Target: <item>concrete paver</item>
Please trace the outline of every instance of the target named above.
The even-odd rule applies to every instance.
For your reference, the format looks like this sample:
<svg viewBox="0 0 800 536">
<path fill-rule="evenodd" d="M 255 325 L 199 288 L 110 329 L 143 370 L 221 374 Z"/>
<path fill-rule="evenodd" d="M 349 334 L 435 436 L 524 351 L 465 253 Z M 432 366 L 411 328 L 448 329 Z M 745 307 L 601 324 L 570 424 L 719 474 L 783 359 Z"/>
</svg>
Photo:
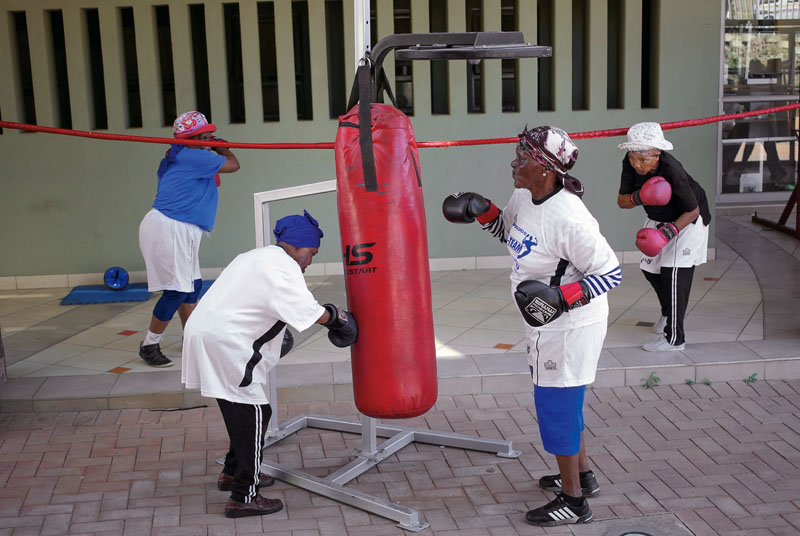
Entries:
<svg viewBox="0 0 800 536">
<path fill-rule="evenodd" d="M 347 486 L 416 509 L 431 526 L 419 534 L 454 535 L 602 534 L 616 528 L 675 528 L 664 534 L 726 535 L 731 534 L 800 535 L 800 380 L 745 383 L 740 380 L 727 383 L 589 389 L 586 410 L 587 453 L 602 489 L 591 501 L 595 524 L 541 529 L 524 523 L 524 512 L 549 500 L 553 494 L 538 489 L 536 479 L 554 470 L 554 458 L 542 450 L 530 393 L 515 393 L 441 396 L 435 408 L 422 417 L 396 422 L 403 425 L 507 439 L 523 452 L 518 459 L 504 459 L 485 453 L 418 444 L 409 445 Z M 352 536 L 405 534 L 395 523 L 280 482 L 262 493 L 285 501 L 285 510 L 271 516 L 229 520 L 223 514 L 227 493 L 216 491 L 217 460 L 227 449 L 227 436 L 217 407 L 170 411 L 134 409 L 47 413 L 0 413 L 0 534 L 245 534 L 251 532 L 297 536 L 316 535 Z M 307 428 L 266 449 L 265 457 L 318 476 L 326 476 L 352 459 L 352 449 L 360 445 L 360 436 Z M 352 402 L 311 402 L 278 405 L 280 421 L 302 413 L 358 417 Z"/>
</svg>

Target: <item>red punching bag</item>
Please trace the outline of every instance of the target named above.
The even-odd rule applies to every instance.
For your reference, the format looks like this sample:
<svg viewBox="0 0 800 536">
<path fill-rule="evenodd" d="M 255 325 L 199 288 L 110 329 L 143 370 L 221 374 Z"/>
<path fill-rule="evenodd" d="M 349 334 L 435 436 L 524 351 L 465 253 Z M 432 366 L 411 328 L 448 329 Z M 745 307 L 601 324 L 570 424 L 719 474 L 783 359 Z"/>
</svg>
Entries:
<svg viewBox="0 0 800 536">
<path fill-rule="evenodd" d="M 417 149 L 409 118 L 394 106 L 383 104 L 370 104 L 370 67 L 361 66 L 358 74 L 360 103 L 340 118 L 335 147 L 337 182 L 337 201 L 348 305 L 359 325 L 358 338 L 351 351 L 355 404 L 360 412 L 373 418 L 406 418 L 421 415 L 433 406 L 437 397 L 437 378 L 425 215 Z"/>
</svg>

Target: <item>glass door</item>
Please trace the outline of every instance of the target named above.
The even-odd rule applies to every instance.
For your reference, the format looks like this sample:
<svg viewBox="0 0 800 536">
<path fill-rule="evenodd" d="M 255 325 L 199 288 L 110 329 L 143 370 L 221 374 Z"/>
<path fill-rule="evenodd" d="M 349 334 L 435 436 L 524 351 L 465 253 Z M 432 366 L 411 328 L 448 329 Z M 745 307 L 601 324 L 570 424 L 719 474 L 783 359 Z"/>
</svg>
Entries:
<svg viewBox="0 0 800 536">
<path fill-rule="evenodd" d="M 724 39 L 724 57 L 722 113 L 732 113 L 764 109 L 797 102 L 800 83 L 800 19 L 779 17 L 799 17 L 795 10 L 776 11 L 769 3 L 771 11 L 765 11 L 759 0 L 751 0 L 749 10 L 734 10 L 729 0 Z M 797 145 L 795 134 L 798 127 L 798 115 L 795 109 L 787 112 L 760 115 L 737 120 L 723 122 L 720 129 L 721 160 L 718 192 L 720 201 L 783 200 L 795 186 Z"/>
</svg>

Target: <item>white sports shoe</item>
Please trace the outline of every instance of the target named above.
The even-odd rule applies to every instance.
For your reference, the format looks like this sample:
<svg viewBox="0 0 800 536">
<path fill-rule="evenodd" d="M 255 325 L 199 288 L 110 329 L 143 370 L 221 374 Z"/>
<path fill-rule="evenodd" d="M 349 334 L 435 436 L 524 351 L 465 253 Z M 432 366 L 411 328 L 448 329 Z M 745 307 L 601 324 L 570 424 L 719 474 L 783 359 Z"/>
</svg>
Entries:
<svg viewBox="0 0 800 536">
<path fill-rule="evenodd" d="M 655 333 L 659 334 L 663 334 L 665 331 L 665 329 L 667 321 L 667 317 L 665 316 L 661 316 L 657 322 L 655 324 L 653 329 Z"/>
<path fill-rule="evenodd" d="M 659 337 L 657 340 L 647 343 L 642 347 L 644 350 L 652 352 L 680 351 L 685 349 L 685 343 L 678 345 L 673 345 L 668 342 L 664 337 Z"/>
</svg>

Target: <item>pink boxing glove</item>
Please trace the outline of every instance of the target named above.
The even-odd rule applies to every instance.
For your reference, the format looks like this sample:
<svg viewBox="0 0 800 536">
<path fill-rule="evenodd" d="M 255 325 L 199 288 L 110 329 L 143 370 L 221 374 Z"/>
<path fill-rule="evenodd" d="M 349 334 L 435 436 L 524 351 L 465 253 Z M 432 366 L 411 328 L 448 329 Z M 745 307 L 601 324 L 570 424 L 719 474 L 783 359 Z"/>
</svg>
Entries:
<svg viewBox="0 0 800 536">
<path fill-rule="evenodd" d="M 671 198 L 672 192 L 671 185 L 662 176 L 654 176 L 645 182 L 641 189 L 636 191 L 631 194 L 631 199 L 634 204 L 641 205 L 662 206 L 668 204 Z"/>
<path fill-rule="evenodd" d="M 667 243 L 677 236 L 678 230 L 674 224 L 670 223 L 661 223 L 657 229 L 649 228 L 640 229 L 637 233 L 636 240 L 636 247 L 644 254 L 649 257 L 656 257 Z"/>
</svg>

